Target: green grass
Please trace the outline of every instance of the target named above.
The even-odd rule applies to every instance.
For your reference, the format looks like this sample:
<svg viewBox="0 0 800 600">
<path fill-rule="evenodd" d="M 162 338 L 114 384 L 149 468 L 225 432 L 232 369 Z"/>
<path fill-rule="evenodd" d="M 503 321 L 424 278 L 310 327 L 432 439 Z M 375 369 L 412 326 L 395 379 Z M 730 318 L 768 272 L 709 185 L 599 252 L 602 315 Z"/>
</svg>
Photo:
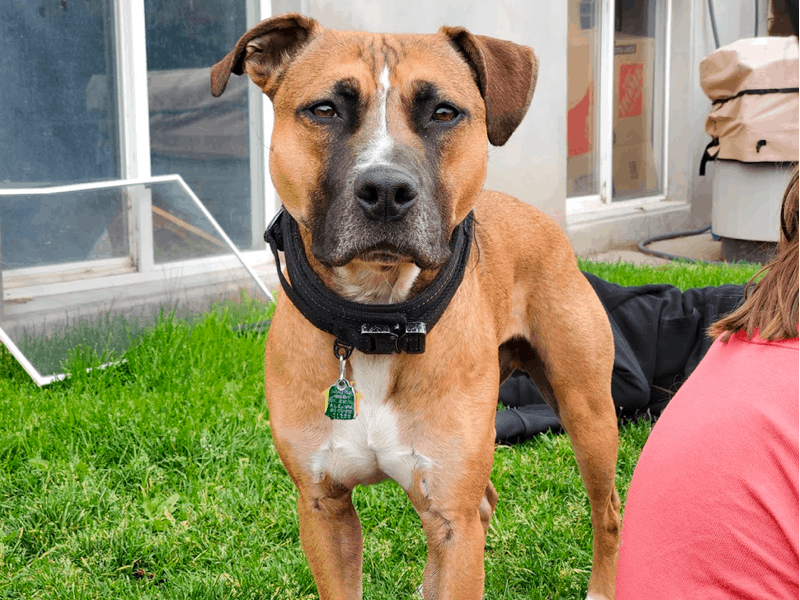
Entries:
<svg viewBox="0 0 800 600">
<path fill-rule="evenodd" d="M 263 334 L 232 332 L 231 324 L 269 319 L 271 311 L 256 303 L 219 308 L 196 322 L 164 318 L 125 354 L 125 364 L 86 373 L 91 356 L 74 356 L 68 380 L 37 389 L 5 349 L 0 348 L 0 598 L 38 599 L 217 599 L 236 598 L 303 599 L 316 597 L 314 583 L 300 549 L 294 489 L 272 445 L 263 392 Z M 544 435 L 522 445 L 497 448 L 492 478 L 501 496 L 486 549 L 487 599 L 577 598 L 586 592 L 591 553 L 588 503 L 566 435 Z M 416 515 L 399 486 L 390 482 L 356 490 L 354 497 L 365 530 L 364 585 L 366 598 L 408 598 L 421 580 L 426 544 Z M 641 422 L 622 427 L 618 484 L 623 497 L 651 425 Z M 676 269 L 636 269 L 636 277 L 704 286 L 715 273 L 682 266 Z M 726 282 L 743 283 L 755 270 L 728 270 Z M 627 268 L 619 265 L 604 274 L 608 279 Z M 586 270 L 607 267 L 581 263 Z"/>
<path fill-rule="evenodd" d="M 745 284 L 763 265 L 743 262 L 723 265 L 696 263 L 676 262 L 661 266 L 636 265 L 622 262 L 612 263 L 595 262 L 579 258 L 578 263 L 580 268 L 601 278 L 625 286 L 637 286 L 649 284 L 671 284 L 683 290 L 693 287 L 717 286 L 730 283 Z"/>
<path fill-rule="evenodd" d="M 205 313 L 198 314 L 186 309 L 179 309 L 174 305 L 152 305 L 136 316 L 118 313 L 96 315 L 92 317 L 81 317 L 63 322 L 53 332 L 43 333 L 44 327 L 21 327 L 21 331 L 13 331 L 12 338 L 17 339 L 18 348 L 31 362 L 41 375 L 47 376 L 63 372 L 68 364 L 73 364 L 77 361 L 89 363 L 97 362 L 101 364 L 113 362 L 120 359 L 125 352 L 138 343 L 142 334 L 164 316 L 181 318 L 191 323 L 197 322 Z M 242 291 L 237 301 L 228 300 L 211 304 L 207 312 L 224 313 L 230 324 L 245 324 L 266 307 L 264 302 L 250 297 Z"/>
</svg>

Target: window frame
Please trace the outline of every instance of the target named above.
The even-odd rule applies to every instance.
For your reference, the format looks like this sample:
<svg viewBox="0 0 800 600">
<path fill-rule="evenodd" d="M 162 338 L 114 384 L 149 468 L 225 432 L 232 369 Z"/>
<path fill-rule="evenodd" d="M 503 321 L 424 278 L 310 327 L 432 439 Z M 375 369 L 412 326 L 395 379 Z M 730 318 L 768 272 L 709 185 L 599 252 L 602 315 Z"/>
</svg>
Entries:
<svg viewBox="0 0 800 600">
<path fill-rule="evenodd" d="M 134 183 L 183 180 L 177 174 L 153 178 L 151 169 L 148 76 L 146 47 L 145 0 L 112 0 L 113 46 L 117 101 L 118 140 L 120 155 L 120 173 L 118 179 L 61 186 L 29 187 L 0 187 L 0 197 L 22 194 L 44 194 L 129 185 Z M 160 270 L 153 260 L 152 213 L 149 192 L 125 195 L 129 237 L 130 256 L 103 260 L 4 270 L 3 275 L 7 282 L 5 289 L 0 282 L 0 302 L 27 280 L 35 278 L 46 285 L 75 276 L 88 269 L 101 269 L 110 275 L 121 275 L 132 272 L 145 273 Z M 263 232 L 279 208 L 279 201 L 268 175 L 269 145 L 272 130 L 273 116 L 266 96 L 254 86 L 249 86 L 248 105 L 251 126 L 249 138 L 251 190 L 250 198 L 251 230 L 251 250 L 235 251 L 243 257 L 254 254 L 246 260 L 251 263 L 264 262 L 265 247 Z M 238 0 L 246 2 L 246 16 L 248 28 L 271 15 L 271 2 L 267 0 Z M 36 286 L 26 286 L 32 292 Z M 268 261 L 274 263 L 270 254 Z"/>
<path fill-rule="evenodd" d="M 598 4 L 599 40 L 598 77 L 595 83 L 595 90 L 599 99 L 599 105 L 596 113 L 598 122 L 596 142 L 598 150 L 595 165 L 598 174 L 597 183 L 599 192 L 566 198 L 566 213 L 568 217 L 584 215 L 588 213 L 617 213 L 622 206 L 628 209 L 644 208 L 667 200 L 670 98 L 669 93 L 670 88 L 669 81 L 672 29 L 672 0 L 656 3 L 658 19 L 663 19 L 664 25 L 663 31 L 664 47 L 663 52 L 657 52 L 653 68 L 659 79 L 653 86 L 658 90 L 663 90 L 663 94 L 653 94 L 656 98 L 653 115 L 662 115 L 663 128 L 655 128 L 654 141 L 660 148 L 660 152 L 655 154 L 660 158 L 661 168 L 659 189 L 656 193 L 638 197 L 613 200 L 613 122 L 614 86 L 614 33 L 615 14 L 613 1 L 601 0 Z"/>
<path fill-rule="evenodd" d="M 150 135 L 147 62 L 140 59 L 146 52 L 145 0 L 114 0 L 114 9 L 118 83 L 120 136 L 122 148 L 122 179 L 146 178 L 151 176 Z M 248 86 L 248 109 L 251 125 L 249 139 L 249 151 L 251 186 L 251 251 L 264 250 L 263 231 L 279 208 L 279 201 L 268 175 L 269 143 L 272 131 L 273 115 L 266 96 L 254 86 Z M 134 230 L 141 236 L 130 246 L 137 249 L 153 245 L 148 235 L 152 232 L 151 213 L 146 206 L 133 206 L 131 216 Z M 272 14 L 271 0 L 239 0 L 245 2 L 247 26 L 251 27 Z M 149 270 L 153 266 L 137 260 L 141 270 Z"/>
</svg>

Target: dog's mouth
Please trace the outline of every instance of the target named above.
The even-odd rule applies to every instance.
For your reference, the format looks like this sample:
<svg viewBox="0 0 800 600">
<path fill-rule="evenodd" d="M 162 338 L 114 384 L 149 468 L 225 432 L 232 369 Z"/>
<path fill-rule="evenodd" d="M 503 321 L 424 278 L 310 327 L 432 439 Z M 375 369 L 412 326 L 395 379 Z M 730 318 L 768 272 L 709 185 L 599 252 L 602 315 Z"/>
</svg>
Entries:
<svg viewBox="0 0 800 600">
<path fill-rule="evenodd" d="M 319 262 L 328 268 L 343 267 L 354 261 L 359 261 L 365 263 L 370 263 L 384 269 L 389 270 L 397 266 L 411 262 L 421 269 L 435 269 L 441 267 L 446 262 L 450 255 L 448 247 L 448 252 L 441 252 L 442 256 L 434 256 L 432 260 L 427 255 L 408 248 L 401 248 L 385 243 L 381 243 L 364 249 L 355 249 L 342 255 L 331 258 L 318 254 L 312 245 L 312 251 Z"/>
<path fill-rule="evenodd" d="M 382 244 L 357 254 L 355 258 L 367 263 L 371 263 L 376 264 L 385 269 L 388 270 L 402 263 L 414 262 L 414 258 L 401 250 L 390 246 L 386 244 Z"/>
</svg>

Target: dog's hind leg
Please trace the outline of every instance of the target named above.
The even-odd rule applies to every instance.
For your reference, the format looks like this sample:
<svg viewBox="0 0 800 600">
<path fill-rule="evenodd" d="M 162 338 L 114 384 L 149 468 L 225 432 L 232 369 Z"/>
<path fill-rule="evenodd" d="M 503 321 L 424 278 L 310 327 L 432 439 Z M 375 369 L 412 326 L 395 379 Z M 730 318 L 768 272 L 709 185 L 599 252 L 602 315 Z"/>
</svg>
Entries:
<svg viewBox="0 0 800 600">
<path fill-rule="evenodd" d="M 619 498 L 615 489 L 618 436 L 617 415 L 611 395 L 611 379 L 614 356 L 613 337 L 604 309 L 583 276 L 578 273 L 559 294 L 539 297 L 531 307 L 532 332 L 528 349 L 517 347 L 517 359 L 534 380 L 547 401 L 552 407 L 571 440 L 576 461 L 590 501 L 593 532 L 593 566 L 588 588 L 589 597 L 595 600 L 614 600 L 616 571 L 621 526 Z"/>
<path fill-rule="evenodd" d="M 571 389 L 561 395 L 567 402 L 560 402 L 560 419 L 571 440 L 578 467 L 585 485 L 591 505 L 591 521 L 593 529 L 593 566 L 588 588 L 589 597 L 595 600 L 613 600 L 615 593 L 615 583 L 621 524 L 620 519 L 620 501 L 614 485 L 616 468 L 618 433 L 615 413 L 613 409 L 601 411 L 592 410 L 591 404 L 584 395 L 583 390 Z M 612 403 L 609 395 L 608 404 Z"/>
<path fill-rule="evenodd" d="M 360 522 L 352 502 L 351 489 L 318 485 L 308 489 L 301 489 L 298 499 L 298 508 L 301 543 L 318 588 L 320 600 L 360 600 L 362 596 L 362 536 Z"/>
<path fill-rule="evenodd" d="M 542 363 L 537 358 L 524 363 L 524 368 L 532 377 L 548 403 L 552 406 L 571 441 L 580 473 L 587 491 L 591 507 L 591 521 L 594 535 L 592 573 L 589 584 L 589 598 L 593 600 L 613 600 L 614 596 L 618 549 L 620 536 L 620 501 L 615 488 L 615 480 L 618 438 L 616 415 L 609 392 L 603 393 L 597 389 L 596 380 L 593 390 L 591 369 L 588 370 L 588 381 L 583 381 L 581 375 L 575 374 L 554 389 L 545 377 Z M 603 377 L 597 373 L 597 379 Z"/>
</svg>

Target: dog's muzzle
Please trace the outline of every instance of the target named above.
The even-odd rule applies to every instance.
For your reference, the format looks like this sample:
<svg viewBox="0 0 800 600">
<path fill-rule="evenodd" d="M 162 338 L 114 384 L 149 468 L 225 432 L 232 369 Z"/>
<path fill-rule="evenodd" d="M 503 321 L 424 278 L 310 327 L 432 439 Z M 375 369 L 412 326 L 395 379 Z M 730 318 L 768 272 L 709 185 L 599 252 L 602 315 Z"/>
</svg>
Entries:
<svg viewBox="0 0 800 600">
<path fill-rule="evenodd" d="M 398 221 L 404 218 L 416 201 L 419 191 L 419 184 L 409 171 L 401 167 L 387 164 L 383 164 L 369 167 L 360 173 L 354 183 L 354 193 L 365 214 L 370 220 L 383 222 Z"/>
</svg>

